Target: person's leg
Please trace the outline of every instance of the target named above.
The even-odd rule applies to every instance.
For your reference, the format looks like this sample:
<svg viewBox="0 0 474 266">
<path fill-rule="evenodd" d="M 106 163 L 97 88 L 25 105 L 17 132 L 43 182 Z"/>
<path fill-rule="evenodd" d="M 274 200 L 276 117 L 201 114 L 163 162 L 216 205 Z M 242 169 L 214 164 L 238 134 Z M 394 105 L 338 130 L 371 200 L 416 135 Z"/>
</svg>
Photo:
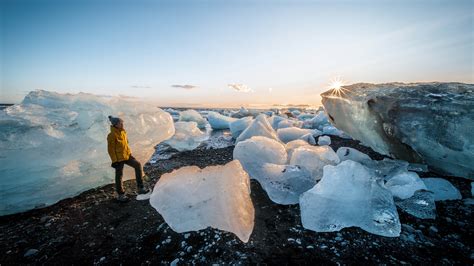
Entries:
<svg viewBox="0 0 474 266">
<path fill-rule="evenodd" d="M 143 189 L 143 183 L 142 179 L 143 173 L 142 167 L 140 162 L 138 162 L 135 158 L 131 156 L 129 159 L 130 160 L 125 161 L 125 165 L 126 164 L 134 168 L 135 170 L 136 180 L 137 188 L 140 189 L 138 190 Z"/>
<path fill-rule="evenodd" d="M 115 168 L 116 172 L 115 173 L 115 183 L 116 191 L 120 196 L 120 194 L 124 194 L 125 192 L 123 188 L 122 182 L 123 172 L 124 163 L 123 162 L 119 162 Z"/>
</svg>

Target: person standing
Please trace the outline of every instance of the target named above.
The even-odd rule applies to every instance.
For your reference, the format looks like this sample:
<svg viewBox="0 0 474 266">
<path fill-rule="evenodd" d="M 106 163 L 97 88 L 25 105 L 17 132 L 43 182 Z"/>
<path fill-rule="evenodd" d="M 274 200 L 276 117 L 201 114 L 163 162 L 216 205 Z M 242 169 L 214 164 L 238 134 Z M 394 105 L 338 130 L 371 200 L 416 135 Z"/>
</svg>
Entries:
<svg viewBox="0 0 474 266">
<path fill-rule="evenodd" d="M 117 194 L 117 200 L 122 201 L 127 201 L 128 199 L 123 188 L 122 181 L 124 164 L 134 167 L 138 194 L 145 194 L 149 192 L 149 189 L 146 189 L 143 184 L 143 172 L 141 164 L 132 156 L 130 146 L 129 148 L 127 134 L 124 128 L 124 123 L 121 118 L 109 116 L 109 121 L 111 122 L 110 131 L 107 137 L 108 149 L 108 153 L 112 161 L 112 167 L 115 168 L 115 186 Z"/>
</svg>

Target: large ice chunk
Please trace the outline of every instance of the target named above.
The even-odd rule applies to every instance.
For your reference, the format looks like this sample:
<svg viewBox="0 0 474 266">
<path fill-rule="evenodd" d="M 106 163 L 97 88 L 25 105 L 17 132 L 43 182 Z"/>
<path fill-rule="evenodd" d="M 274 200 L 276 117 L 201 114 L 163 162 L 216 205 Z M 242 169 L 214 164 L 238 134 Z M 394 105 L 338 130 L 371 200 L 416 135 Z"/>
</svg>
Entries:
<svg viewBox="0 0 474 266">
<path fill-rule="evenodd" d="M 361 83 L 349 86 L 345 86 L 339 90 L 331 90 L 322 94 L 322 102 L 334 126 L 382 154 L 415 163 L 424 161 L 433 170 L 443 174 L 474 178 L 474 111 L 474 84 L 450 83 L 420 83 L 404 84 L 400 83 L 378 84 L 369 84 Z"/>
<path fill-rule="evenodd" d="M 273 139 L 279 141 L 279 139 L 276 133 L 273 129 L 269 123 L 265 114 L 259 114 L 252 122 L 239 136 L 236 140 L 236 143 L 250 138 L 254 136 L 262 136 Z"/>
<path fill-rule="evenodd" d="M 198 127 L 196 122 L 193 121 L 189 122 L 175 122 L 174 127 L 175 125 L 175 133 L 172 137 L 164 142 L 169 145 L 173 148 L 179 151 L 192 150 L 196 148 L 203 142 L 207 140 L 209 136 L 206 132 L 202 132 Z"/>
<path fill-rule="evenodd" d="M 291 141 L 285 144 L 285 149 L 286 147 L 288 158 L 288 163 L 290 159 L 291 160 L 292 155 L 295 149 L 296 149 L 302 146 L 307 146 L 308 144 L 309 143 L 304 140 L 298 139 L 300 140 L 297 140 Z"/>
<path fill-rule="evenodd" d="M 433 193 L 431 191 L 421 190 L 417 190 L 412 197 L 403 200 L 398 198 L 394 199 L 397 206 L 407 213 L 421 219 L 436 219 L 436 207 Z"/>
<path fill-rule="evenodd" d="M 256 178 L 273 202 L 280 204 L 297 204 L 299 201 L 299 196 L 304 192 L 312 188 L 317 182 L 317 180 L 313 178 L 308 170 L 299 166 L 289 165 L 281 165 L 265 163 L 261 167 L 257 172 Z"/>
<path fill-rule="evenodd" d="M 318 145 L 322 146 L 325 145 L 330 145 L 331 143 L 331 138 L 328 136 L 319 136 L 318 141 Z"/>
<path fill-rule="evenodd" d="M 434 201 L 451 200 L 455 200 L 462 199 L 462 197 L 458 189 L 455 187 L 448 181 L 444 179 L 440 178 L 424 178 L 422 179 L 426 186 L 428 190 L 433 192 L 434 194 Z"/>
<path fill-rule="evenodd" d="M 210 111 L 207 116 L 209 123 L 213 129 L 228 129 L 230 123 L 235 121 L 238 119 L 222 115 L 221 114 L 216 112 Z"/>
<path fill-rule="evenodd" d="M 154 106 L 135 99 L 120 97 L 108 97 L 82 93 L 76 94 L 63 94 L 46 91 L 33 91 L 26 96 L 22 103 L 6 109 L 0 113 L 0 215 L 24 211 L 39 206 L 51 205 L 61 199 L 75 195 L 82 191 L 113 182 L 114 169 L 109 166 L 111 162 L 108 154 L 106 137 L 110 130 L 108 115 L 118 116 L 123 118 L 133 156 L 143 164 L 148 161 L 154 150 L 154 146 L 174 134 L 173 120 L 169 114 Z M 125 167 L 124 179 L 135 177 L 130 167 Z"/>
<path fill-rule="evenodd" d="M 340 159 L 332 149 L 331 147 L 327 146 L 312 146 L 309 145 L 296 148 L 292 153 L 290 161 L 290 165 L 298 165 L 303 167 L 310 171 L 312 177 L 318 180 L 322 178 L 323 174 L 323 167 L 326 165 L 335 165 L 339 163 Z"/>
<path fill-rule="evenodd" d="M 347 147 L 340 147 L 336 152 L 341 161 L 350 160 L 362 163 L 366 162 L 371 161 L 371 158 L 367 155 L 353 148 Z"/>
<path fill-rule="evenodd" d="M 287 160 L 287 153 L 285 148 L 282 143 L 270 138 L 260 136 L 256 136 L 251 138 L 244 141 L 239 142 L 235 147 L 233 153 L 233 158 L 240 161 L 245 170 L 249 173 L 250 177 L 256 178 L 258 172 L 264 163 L 271 163 L 281 165 L 286 164 Z"/>
<path fill-rule="evenodd" d="M 426 190 L 427 188 L 424 183 L 421 179 L 415 172 L 403 172 L 396 175 L 389 179 L 385 184 L 388 189 L 392 192 L 393 196 L 402 199 L 407 199 L 413 196 L 417 190 Z"/>
<path fill-rule="evenodd" d="M 231 131 L 232 137 L 235 139 L 237 139 L 244 130 L 252 123 L 253 119 L 252 117 L 244 117 L 229 123 L 229 127 Z"/>
<path fill-rule="evenodd" d="M 308 134 L 310 134 L 314 137 L 318 136 L 322 132 L 316 131 L 318 130 L 303 129 L 296 127 L 288 127 L 286 128 L 281 128 L 277 130 L 277 133 L 278 137 L 282 142 L 287 143 L 291 141 L 299 139 L 304 136 Z"/>
<path fill-rule="evenodd" d="M 353 161 L 347 160 L 336 166 L 329 165 L 324 167 L 324 176 L 312 189 L 302 194 L 300 198 L 300 204 L 302 224 L 305 228 L 319 232 L 325 232 L 338 231 L 346 227 L 355 226 L 374 234 L 390 237 L 396 237 L 400 235 L 401 227 L 397 211 L 394 203 L 392 194 L 384 186 L 381 179 L 374 176 L 372 172 L 362 165 Z"/>
<path fill-rule="evenodd" d="M 204 128 L 206 125 L 206 120 L 202 117 L 200 113 L 195 110 L 191 109 L 189 110 L 188 110 L 180 112 L 180 114 L 179 121 L 184 122 L 192 122 L 190 121 L 196 122 L 198 127 L 200 128 Z"/>
<path fill-rule="evenodd" d="M 201 169 L 196 166 L 187 166 L 163 175 L 156 184 L 150 199 L 150 204 L 161 214 L 168 225 L 175 231 L 179 233 L 190 231 L 195 231 L 211 227 L 231 232 L 238 236 L 243 242 L 247 242 L 253 230 L 254 224 L 254 208 L 250 196 L 250 189 L 249 178 L 239 162 L 235 160 L 223 166 L 212 166 Z"/>
</svg>

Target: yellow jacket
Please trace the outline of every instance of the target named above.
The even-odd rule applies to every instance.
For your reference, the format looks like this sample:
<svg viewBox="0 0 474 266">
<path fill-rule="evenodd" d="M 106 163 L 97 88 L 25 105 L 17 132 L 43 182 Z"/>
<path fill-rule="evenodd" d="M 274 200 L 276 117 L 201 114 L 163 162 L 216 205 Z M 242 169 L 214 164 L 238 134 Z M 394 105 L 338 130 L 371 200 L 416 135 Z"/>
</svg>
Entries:
<svg viewBox="0 0 474 266">
<path fill-rule="evenodd" d="M 113 163 L 127 160 L 130 158 L 131 152 L 130 147 L 129 149 L 128 143 L 127 134 L 125 130 L 121 130 L 112 126 L 110 127 L 111 131 L 107 136 L 108 146 L 108 152 L 111 159 Z"/>
</svg>

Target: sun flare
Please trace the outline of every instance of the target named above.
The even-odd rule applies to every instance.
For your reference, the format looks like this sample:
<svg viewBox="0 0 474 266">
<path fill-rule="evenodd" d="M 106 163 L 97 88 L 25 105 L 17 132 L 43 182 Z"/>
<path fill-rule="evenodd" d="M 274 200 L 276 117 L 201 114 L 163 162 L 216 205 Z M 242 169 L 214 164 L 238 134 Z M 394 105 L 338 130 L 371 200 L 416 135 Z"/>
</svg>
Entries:
<svg viewBox="0 0 474 266">
<path fill-rule="evenodd" d="M 345 83 L 340 77 L 336 77 L 330 81 L 329 89 L 332 89 L 332 95 L 337 97 L 341 97 L 342 94 L 344 94 L 344 90 L 343 85 L 344 87 Z"/>
</svg>

